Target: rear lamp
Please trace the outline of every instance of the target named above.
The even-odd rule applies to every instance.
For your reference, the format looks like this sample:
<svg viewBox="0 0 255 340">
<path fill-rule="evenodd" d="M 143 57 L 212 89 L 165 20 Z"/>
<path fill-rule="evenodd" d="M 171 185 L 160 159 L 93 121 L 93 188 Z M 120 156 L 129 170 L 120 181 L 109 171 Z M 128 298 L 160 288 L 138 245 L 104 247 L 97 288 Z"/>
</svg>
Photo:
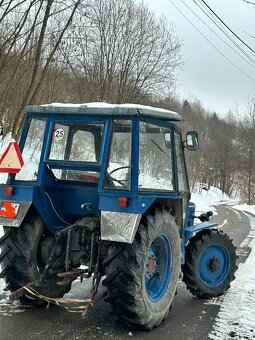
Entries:
<svg viewBox="0 0 255 340">
<path fill-rule="evenodd" d="M 13 189 L 15 189 L 11 186 L 7 186 L 4 188 L 4 192 L 5 196 L 12 196 L 13 194 Z"/>
<path fill-rule="evenodd" d="M 128 198 L 126 197 L 119 197 L 118 200 L 119 207 L 127 207 L 128 205 Z"/>
</svg>

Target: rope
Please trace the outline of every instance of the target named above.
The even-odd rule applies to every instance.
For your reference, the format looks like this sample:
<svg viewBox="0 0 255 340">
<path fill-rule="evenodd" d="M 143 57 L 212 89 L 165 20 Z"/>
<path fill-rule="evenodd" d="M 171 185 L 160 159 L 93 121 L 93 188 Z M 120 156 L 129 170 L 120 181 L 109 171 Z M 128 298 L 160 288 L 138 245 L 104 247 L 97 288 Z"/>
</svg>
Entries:
<svg viewBox="0 0 255 340">
<path fill-rule="evenodd" d="M 43 300 L 47 302 L 49 307 L 50 304 L 54 304 L 63 308 L 70 312 L 76 313 L 80 313 L 84 318 L 86 316 L 89 306 L 91 306 L 93 302 L 92 298 L 79 299 L 73 298 L 55 298 L 49 297 L 39 293 L 35 289 L 28 285 L 20 288 L 14 292 L 10 295 L 10 299 L 16 299 L 17 295 L 18 294 L 24 291 L 28 293 L 33 297 Z M 64 304 L 68 304 L 69 303 L 82 304 L 80 305 L 71 307 L 69 306 L 64 306 Z"/>
</svg>

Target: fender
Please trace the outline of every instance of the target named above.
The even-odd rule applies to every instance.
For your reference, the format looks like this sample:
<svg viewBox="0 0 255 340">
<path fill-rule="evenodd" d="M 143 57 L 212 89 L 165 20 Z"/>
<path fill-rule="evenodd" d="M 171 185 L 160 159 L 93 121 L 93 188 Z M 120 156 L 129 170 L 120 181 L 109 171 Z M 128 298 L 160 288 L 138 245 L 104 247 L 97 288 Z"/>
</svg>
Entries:
<svg viewBox="0 0 255 340">
<path fill-rule="evenodd" d="M 19 227 L 27 213 L 32 202 L 30 201 L 3 200 L 0 200 L 0 225 L 11 227 Z"/>
<path fill-rule="evenodd" d="M 121 212 L 107 211 L 101 211 L 101 236 L 102 240 L 114 241 L 117 242 L 132 243 L 134 239 L 139 224 L 142 216 L 142 214 L 134 214 Z"/>
<path fill-rule="evenodd" d="M 184 235 L 184 243 L 185 247 L 191 237 L 198 232 L 202 230 L 214 228 L 214 227 L 218 227 L 218 224 L 213 222 L 205 221 L 207 222 L 204 222 L 190 226 L 190 227 L 185 228 Z"/>
</svg>

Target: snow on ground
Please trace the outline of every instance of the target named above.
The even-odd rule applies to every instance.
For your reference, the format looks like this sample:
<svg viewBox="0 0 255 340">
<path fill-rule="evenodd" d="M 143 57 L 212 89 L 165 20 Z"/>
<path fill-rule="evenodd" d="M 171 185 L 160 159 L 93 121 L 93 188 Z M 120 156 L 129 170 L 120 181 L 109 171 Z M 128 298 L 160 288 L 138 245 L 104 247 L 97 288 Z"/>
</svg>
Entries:
<svg viewBox="0 0 255 340">
<path fill-rule="evenodd" d="M 254 278 L 255 256 L 255 218 L 251 216 L 247 215 L 250 218 L 251 230 L 247 238 L 248 242 L 243 242 L 251 248 L 251 252 L 245 263 L 241 263 L 235 275 L 236 279 L 232 282 L 231 287 L 227 292 L 220 304 L 220 310 L 218 314 L 212 331 L 209 335 L 210 338 L 216 340 L 239 339 L 255 339 L 255 320 L 254 316 L 255 298 L 255 282 Z M 254 206 L 249 208 L 254 211 L 255 207 Z M 239 205 L 239 210 L 242 210 Z"/>
<path fill-rule="evenodd" d="M 212 332 L 209 334 L 209 338 L 215 340 L 244 339 L 255 339 L 255 320 L 254 316 L 255 300 L 255 279 L 254 275 L 255 261 L 255 206 L 243 205 L 238 204 L 225 195 L 217 188 L 210 188 L 210 190 L 202 190 L 202 192 L 193 193 L 191 199 L 196 205 L 196 214 L 204 211 L 213 210 L 211 206 L 224 203 L 230 206 L 235 211 L 237 210 L 250 213 L 246 214 L 250 221 L 251 231 L 241 245 L 241 247 L 245 246 L 250 248 L 251 252 L 245 263 L 241 263 L 235 275 L 236 279 L 232 282 L 231 287 L 224 296 L 219 299 L 212 299 L 207 303 L 220 304 L 220 310 L 215 321 Z"/>
<path fill-rule="evenodd" d="M 234 204 L 235 202 L 226 195 L 222 193 L 223 192 L 219 189 L 214 187 L 212 187 L 208 190 L 203 189 L 201 190 L 195 191 L 191 196 L 191 201 L 195 203 L 196 205 L 196 212 L 197 216 L 200 213 L 210 210 L 214 212 L 216 211 L 213 205 L 230 203 Z"/>
<path fill-rule="evenodd" d="M 242 212 L 247 212 L 252 214 L 255 215 L 255 206 L 253 205 L 249 205 L 245 204 L 241 205 L 237 204 L 233 206 L 235 208 L 233 209 L 244 211 Z"/>
</svg>

